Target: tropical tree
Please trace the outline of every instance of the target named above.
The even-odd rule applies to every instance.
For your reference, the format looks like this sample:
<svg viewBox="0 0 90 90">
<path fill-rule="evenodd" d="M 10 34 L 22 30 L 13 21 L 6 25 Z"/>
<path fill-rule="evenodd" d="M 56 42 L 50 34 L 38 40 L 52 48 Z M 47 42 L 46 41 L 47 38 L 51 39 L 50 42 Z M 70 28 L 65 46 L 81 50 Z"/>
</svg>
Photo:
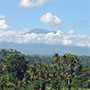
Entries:
<svg viewBox="0 0 90 90">
<path fill-rule="evenodd" d="M 24 77 L 24 75 L 28 68 L 28 63 L 30 62 L 26 59 L 25 59 L 23 55 L 16 53 L 12 53 L 14 54 L 11 54 L 8 58 L 4 60 L 2 70 L 2 75 L 0 77 L 0 84 L 2 89 L 0 90 L 3 90 L 4 86 L 9 87 L 11 86 L 9 85 L 16 86 L 18 85 L 18 83 L 19 80 L 22 81 Z"/>
</svg>

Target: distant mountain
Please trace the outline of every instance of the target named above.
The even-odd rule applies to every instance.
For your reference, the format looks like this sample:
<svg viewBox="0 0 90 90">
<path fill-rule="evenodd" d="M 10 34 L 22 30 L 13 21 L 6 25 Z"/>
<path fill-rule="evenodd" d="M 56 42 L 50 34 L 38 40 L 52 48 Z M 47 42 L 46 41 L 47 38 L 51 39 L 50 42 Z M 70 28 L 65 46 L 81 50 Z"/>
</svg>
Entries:
<svg viewBox="0 0 90 90">
<path fill-rule="evenodd" d="M 38 44 L 20 44 L 8 43 L 4 42 L 6 43 L 0 43 L 0 48 L 3 49 L 1 48 L 11 49 L 9 48 L 15 49 L 22 52 L 23 54 L 27 54 L 31 55 L 35 54 L 42 55 L 52 55 L 56 53 L 60 53 L 58 54 L 62 55 L 66 53 L 69 53 L 79 55 L 86 55 L 90 56 L 90 48 L 88 48 L 82 47 L 84 48 L 80 47 L 68 46 L 56 45 L 52 45 Z"/>
<path fill-rule="evenodd" d="M 45 34 L 49 33 L 50 31 L 43 29 L 39 28 L 34 28 L 36 29 L 33 29 L 26 33 L 32 33 L 41 34 Z M 52 32 L 56 33 L 54 31 L 51 31 Z"/>
</svg>

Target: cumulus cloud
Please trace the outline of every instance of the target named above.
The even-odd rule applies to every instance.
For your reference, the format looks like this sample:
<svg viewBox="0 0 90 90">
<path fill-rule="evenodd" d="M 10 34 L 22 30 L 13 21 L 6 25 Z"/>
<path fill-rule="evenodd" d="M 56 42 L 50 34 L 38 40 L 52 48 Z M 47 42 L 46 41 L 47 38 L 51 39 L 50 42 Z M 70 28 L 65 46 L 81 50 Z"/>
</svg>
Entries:
<svg viewBox="0 0 90 90">
<path fill-rule="evenodd" d="M 61 19 L 59 17 L 52 15 L 53 14 L 49 12 L 45 14 L 46 15 L 41 16 L 40 21 L 49 26 L 55 28 L 59 28 L 62 23 Z"/>
<path fill-rule="evenodd" d="M 21 0 L 19 4 L 19 7 L 24 8 L 28 8 L 38 6 L 40 6 L 48 2 L 50 0 Z"/>
<path fill-rule="evenodd" d="M 40 34 L 36 33 L 29 33 L 27 29 L 26 29 L 23 31 L 15 31 L 10 28 L 12 27 L 6 24 L 6 20 L 2 17 L 2 19 L 0 21 L 0 43 L 4 42 L 8 42 L 20 44 L 24 44 L 25 42 L 25 44 L 30 43 L 38 43 L 50 45 L 59 45 L 72 46 L 85 47 L 89 47 L 90 49 L 90 35 L 81 35 L 76 33 L 73 29 L 66 32 L 58 31 L 56 33 L 54 32 L 49 32 L 45 34 L 39 33 Z M 53 15 L 49 13 L 52 18 L 51 19 L 47 17 L 46 23 L 48 19 L 49 22 L 47 23 L 49 24 L 52 26 L 53 24 L 50 24 L 52 22 L 50 21 L 54 22 L 55 26 L 59 25 L 55 23 L 57 20 L 59 23 L 59 18 L 55 16 L 52 16 Z M 54 18 L 54 20 L 51 20 L 52 19 Z"/>
<path fill-rule="evenodd" d="M 57 31 L 56 33 L 50 32 L 46 34 L 43 34 L 29 33 L 24 32 L 26 33 L 23 32 L 22 34 L 22 31 L 17 32 L 12 30 L 1 30 L 0 28 L 0 34 L 1 32 L 0 37 L 0 42 L 8 42 L 22 44 L 26 43 L 24 44 L 31 43 L 38 43 L 50 45 L 57 45 L 72 46 L 85 47 L 89 47 L 90 49 L 90 36 L 88 35 L 81 35 L 74 32 L 74 30 L 70 30 L 67 32 Z"/>
<path fill-rule="evenodd" d="M 11 29 L 11 25 L 10 27 L 7 23 L 6 25 L 6 17 L 4 15 L 0 14 L 0 29 L 6 30 L 7 29 Z"/>
<path fill-rule="evenodd" d="M 0 29 L 4 29 L 3 30 L 7 29 L 11 29 L 11 26 L 10 26 L 6 24 L 6 20 L 2 19 L 4 20 L 0 20 Z"/>
</svg>

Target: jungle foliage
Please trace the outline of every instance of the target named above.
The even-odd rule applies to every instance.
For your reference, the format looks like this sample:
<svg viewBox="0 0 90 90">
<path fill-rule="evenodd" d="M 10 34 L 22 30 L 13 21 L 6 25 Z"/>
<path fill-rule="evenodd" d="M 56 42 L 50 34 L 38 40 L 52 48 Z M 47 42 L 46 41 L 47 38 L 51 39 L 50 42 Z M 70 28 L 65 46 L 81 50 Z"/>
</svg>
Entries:
<svg viewBox="0 0 90 90">
<path fill-rule="evenodd" d="M 7 49 L 2 49 L 1 51 L 0 49 L 0 90 L 90 90 L 90 56 L 79 56 L 71 54 L 66 54 L 62 56 L 58 55 L 58 53 L 57 53 L 53 56 L 47 56 L 31 55 L 33 56 L 21 54 L 22 53 L 12 49 L 6 50 Z"/>
</svg>

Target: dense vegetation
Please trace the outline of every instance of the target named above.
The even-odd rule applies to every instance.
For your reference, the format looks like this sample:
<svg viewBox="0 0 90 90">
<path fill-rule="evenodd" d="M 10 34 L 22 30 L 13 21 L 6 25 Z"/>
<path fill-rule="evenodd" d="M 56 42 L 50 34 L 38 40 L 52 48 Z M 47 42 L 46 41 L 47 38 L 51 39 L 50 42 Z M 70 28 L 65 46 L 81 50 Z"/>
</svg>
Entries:
<svg viewBox="0 0 90 90">
<path fill-rule="evenodd" d="M 60 56 L 57 54 L 56 54 L 53 56 L 40 56 L 36 55 L 32 56 L 28 55 L 24 55 L 19 52 L 18 52 L 15 50 L 10 49 L 10 50 L 3 49 L 1 50 L 0 51 L 0 90 L 90 90 L 90 56 L 79 56 L 70 54 L 66 54 L 62 56 Z"/>
</svg>

